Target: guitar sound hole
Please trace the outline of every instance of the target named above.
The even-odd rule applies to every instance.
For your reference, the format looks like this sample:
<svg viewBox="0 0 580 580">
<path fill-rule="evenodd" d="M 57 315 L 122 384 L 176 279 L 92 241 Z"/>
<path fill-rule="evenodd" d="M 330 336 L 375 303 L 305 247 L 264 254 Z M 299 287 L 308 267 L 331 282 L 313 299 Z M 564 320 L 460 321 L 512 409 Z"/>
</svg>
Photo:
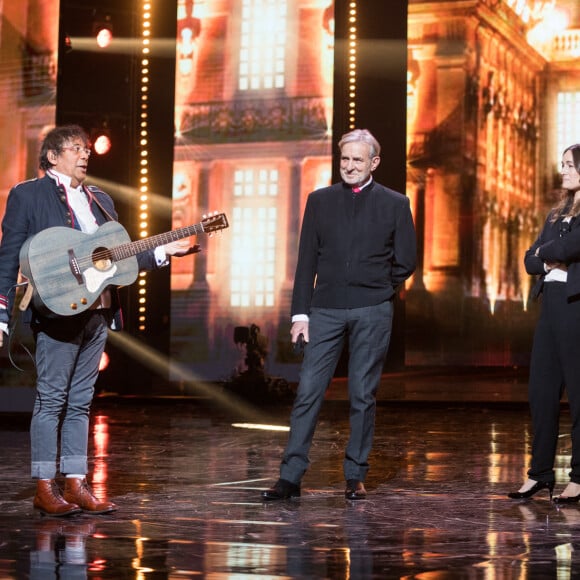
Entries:
<svg viewBox="0 0 580 580">
<path fill-rule="evenodd" d="M 104 271 L 110 268 L 113 262 L 111 253 L 108 249 L 103 247 L 99 247 L 94 250 L 92 256 L 93 263 L 95 267 L 99 270 Z"/>
</svg>

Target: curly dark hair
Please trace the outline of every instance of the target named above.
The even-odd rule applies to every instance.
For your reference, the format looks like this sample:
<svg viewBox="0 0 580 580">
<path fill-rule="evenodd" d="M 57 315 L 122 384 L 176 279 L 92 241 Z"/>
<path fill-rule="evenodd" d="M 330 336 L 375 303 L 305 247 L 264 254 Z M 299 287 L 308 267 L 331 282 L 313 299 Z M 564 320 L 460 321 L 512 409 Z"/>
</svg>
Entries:
<svg viewBox="0 0 580 580">
<path fill-rule="evenodd" d="M 89 144 L 89 137 L 86 131 L 80 125 L 71 124 L 56 127 L 49 131 L 44 138 L 40 148 L 39 159 L 39 167 L 44 170 L 50 169 L 53 165 L 47 158 L 48 151 L 54 151 L 58 154 L 60 154 L 64 145 L 74 139 L 81 139 L 87 147 Z"/>
</svg>

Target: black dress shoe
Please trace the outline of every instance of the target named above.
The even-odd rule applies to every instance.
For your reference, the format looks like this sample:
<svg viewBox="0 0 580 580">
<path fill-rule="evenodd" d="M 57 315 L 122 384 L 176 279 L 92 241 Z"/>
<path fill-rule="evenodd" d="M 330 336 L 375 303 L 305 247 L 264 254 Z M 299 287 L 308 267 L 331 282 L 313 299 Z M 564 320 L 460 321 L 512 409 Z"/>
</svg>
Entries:
<svg viewBox="0 0 580 580">
<path fill-rule="evenodd" d="M 345 494 L 345 498 L 349 500 L 357 500 L 366 499 L 366 490 L 362 481 L 354 480 L 348 480 L 346 485 Z"/>
<path fill-rule="evenodd" d="M 557 496 L 553 499 L 554 503 L 561 504 L 565 504 L 578 503 L 580 500 L 580 493 L 579 495 L 571 496 Z"/>
<path fill-rule="evenodd" d="M 301 493 L 299 485 L 284 479 L 279 479 L 273 487 L 262 492 L 262 499 L 267 501 L 287 499 L 295 497 L 299 497 Z"/>
<path fill-rule="evenodd" d="M 526 499 L 531 497 L 543 489 L 548 489 L 550 495 L 550 499 L 552 499 L 553 490 L 554 488 L 555 482 L 546 482 L 538 481 L 528 490 L 524 492 L 511 492 L 507 494 L 510 499 Z"/>
</svg>

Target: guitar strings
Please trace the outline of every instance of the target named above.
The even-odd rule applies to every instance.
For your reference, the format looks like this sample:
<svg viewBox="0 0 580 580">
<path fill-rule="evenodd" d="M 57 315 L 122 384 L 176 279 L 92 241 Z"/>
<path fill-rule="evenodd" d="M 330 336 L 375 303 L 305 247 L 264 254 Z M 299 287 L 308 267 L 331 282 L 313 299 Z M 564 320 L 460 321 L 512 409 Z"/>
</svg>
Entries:
<svg viewBox="0 0 580 580">
<path fill-rule="evenodd" d="M 76 261 L 79 266 L 85 266 L 96 262 L 109 260 L 114 261 L 135 255 L 150 248 L 152 240 L 158 240 L 160 245 L 202 233 L 212 233 L 207 231 L 208 225 L 204 228 L 203 224 L 196 224 L 194 225 L 148 238 L 148 240 L 139 240 L 122 244 L 112 250 L 107 248 L 94 252 L 93 255 L 76 258 Z M 132 249 L 140 246 L 144 246 L 136 251 Z"/>
<path fill-rule="evenodd" d="M 187 227 L 148 238 L 148 240 L 139 240 L 122 244 L 112 250 L 106 248 L 95 252 L 91 255 L 82 257 L 76 259 L 77 264 L 84 266 L 98 261 L 111 260 L 113 261 L 133 256 L 150 248 L 152 240 L 158 240 L 160 245 L 202 233 L 207 232 L 202 223 Z M 135 246 L 139 248 L 137 251 L 134 250 Z"/>
</svg>

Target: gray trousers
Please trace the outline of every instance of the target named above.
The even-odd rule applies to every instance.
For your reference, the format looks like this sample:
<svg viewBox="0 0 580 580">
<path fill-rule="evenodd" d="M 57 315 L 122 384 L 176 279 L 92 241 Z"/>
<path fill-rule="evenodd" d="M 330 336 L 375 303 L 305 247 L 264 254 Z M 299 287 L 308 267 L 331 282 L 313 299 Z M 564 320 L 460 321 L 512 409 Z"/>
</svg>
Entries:
<svg viewBox="0 0 580 580">
<path fill-rule="evenodd" d="M 60 441 L 60 473 L 86 474 L 88 470 L 87 454 L 89 425 L 89 414 L 94 392 L 94 386 L 98 376 L 100 359 L 107 340 L 107 316 L 96 310 L 88 313 L 78 321 L 55 321 L 52 328 L 40 329 L 36 334 L 37 393 L 30 427 L 31 449 L 31 474 L 33 478 L 54 479 L 57 471 L 58 446 Z"/>
<path fill-rule="evenodd" d="M 313 308 L 310 314 L 309 329 L 309 341 L 305 348 L 298 389 L 291 414 L 289 439 L 281 462 L 280 478 L 299 484 L 309 465 L 309 453 L 318 417 L 326 391 L 333 377 L 345 340 L 348 340 L 349 353 L 348 370 L 348 387 L 350 410 L 350 434 L 345 453 L 343 467 L 345 479 L 364 481 L 369 468 L 368 459 L 372 446 L 375 425 L 376 395 L 391 335 L 393 312 L 393 301 L 388 301 L 378 305 L 353 309 L 337 309 Z"/>
</svg>

